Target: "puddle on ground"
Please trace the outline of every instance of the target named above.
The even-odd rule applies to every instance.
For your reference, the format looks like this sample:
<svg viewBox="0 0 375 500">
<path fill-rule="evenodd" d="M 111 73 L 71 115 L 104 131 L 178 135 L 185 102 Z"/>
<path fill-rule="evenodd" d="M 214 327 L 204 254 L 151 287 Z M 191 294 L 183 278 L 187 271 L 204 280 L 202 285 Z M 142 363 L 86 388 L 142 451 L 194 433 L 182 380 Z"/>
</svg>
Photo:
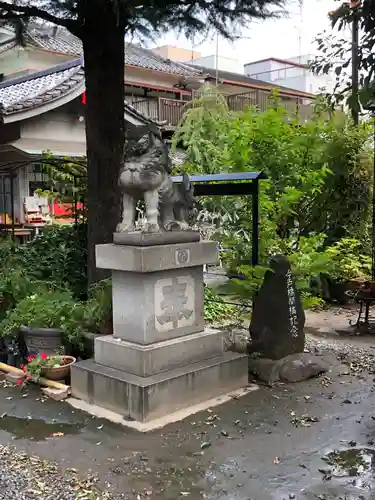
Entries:
<svg viewBox="0 0 375 500">
<path fill-rule="evenodd" d="M 368 448 L 350 448 L 345 450 L 329 452 L 322 460 L 329 465 L 332 477 L 343 477 L 362 478 L 366 477 L 370 480 L 374 478 L 375 472 L 375 450 Z"/>
<path fill-rule="evenodd" d="M 0 429 L 13 435 L 15 439 L 27 439 L 36 441 L 40 441 L 59 436 L 66 435 L 74 435 L 79 433 L 83 427 L 83 424 L 71 424 L 55 422 L 50 422 L 40 419 L 24 418 L 14 417 L 16 416 L 3 415 L 0 419 Z"/>
</svg>

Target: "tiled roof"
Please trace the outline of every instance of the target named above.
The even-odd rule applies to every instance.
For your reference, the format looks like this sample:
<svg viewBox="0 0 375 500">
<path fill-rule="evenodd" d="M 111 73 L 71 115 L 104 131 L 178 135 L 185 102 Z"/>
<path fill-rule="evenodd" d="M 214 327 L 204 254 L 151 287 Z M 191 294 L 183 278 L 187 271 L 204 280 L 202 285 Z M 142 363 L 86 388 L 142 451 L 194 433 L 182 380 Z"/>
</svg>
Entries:
<svg viewBox="0 0 375 500">
<path fill-rule="evenodd" d="M 26 34 L 26 43 L 37 48 L 75 56 L 83 56 L 82 43 L 80 39 L 70 33 L 64 28 L 55 29 L 33 23 L 29 27 Z M 130 43 L 125 43 L 125 64 L 181 76 L 190 76 L 203 74 L 201 70 L 197 68 L 193 68 L 185 64 L 171 61 L 156 54 L 151 50 L 142 48 L 140 46 Z M 10 38 L 0 45 L 0 52 L 10 49 L 14 46 L 14 41 L 10 44 Z"/>
<path fill-rule="evenodd" d="M 38 72 L 13 79 L 7 80 L 0 84 L 0 93 L 1 115 L 8 115 L 34 108 L 44 104 L 58 99 L 76 87 L 84 82 L 84 71 L 81 60 L 71 62 L 47 70 Z"/>
<path fill-rule="evenodd" d="M 77 86 L 82 86 L 84 79 L 84 70 L 82 58 L 77 60 L 65 63 L 50 69 L 8 80 L 0 84 L 0 115 L 4 116 L 14 114 L 28 110 L 58 99 Z M 125 101 L 125 111 L 142 120 L 146 123 L 150 123 L 158 126 L 157 122 L 145 117 L 145 116 Z"/>
<path fill-rule="evenodd" d="M 17 46 L 17 44 L 16 40 L 10 40 L 12 41 L 7 41 L 4 43 L 0 44 L 0 53 L 4 52 L 8 50 L 12 49 L 12 48 Z"/>
<path fill-rule="evenodd" d="M 145 49 L 130 43 L 125 43 L 125 64 L 149 69 L 166 73 L 175 74 L 183 76 L 189 76 L 200 75 L 202 74 L 202 70 L 198 68 L 194 68 L 185 64 L 172 61 L 164 58 L 156 54 L 150 49 Z"/>
<path fill-rule="evenodd" d="M 32 45 L 38 48 L 50 51 L 66 54 L 77 56 L 81 56 L 83 54 L 82 43 L 80 39 L 71 34 L 63 36 L 56 35 L 50 34 L 45 34 L 39 33 L 35 31 L 28 32 L 27 37 L 27 41 Z"/>
</svg>

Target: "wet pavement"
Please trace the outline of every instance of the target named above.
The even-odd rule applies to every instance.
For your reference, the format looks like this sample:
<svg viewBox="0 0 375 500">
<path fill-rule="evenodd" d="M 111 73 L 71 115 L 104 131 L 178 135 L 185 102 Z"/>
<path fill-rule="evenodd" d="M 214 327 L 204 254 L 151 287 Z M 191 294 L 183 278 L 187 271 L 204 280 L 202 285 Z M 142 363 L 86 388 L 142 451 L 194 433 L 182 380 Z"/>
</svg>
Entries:
<svg viewBox="0 0 375 500">
<path fill-rule="evenodd" d="M 39 390 L 30 387 L 26 395 L 17 387 L 0 387 L 0 445 L 14 445 L 18 451 L 57 462 L 62 469 L 77 469 L 83 474 L 98 474 L 100 490 L 107 492 L 107 500 L 120 498 L 141 500 L 147 498 L 174 500 L 182 498 L 220 500 L 339 500 L 375 500 L 375 408 L 374 375 L 361 370 L 361 366 L 355 364 L 344 368 L 332 375 L 293 385 L 281 385 L 273 388 L 263 387 L 245 396 L 162 429 L 145 435 L 74 410 L 66 404 L 42 399 Z M 363 348 L 364 366 L 371 369 L 375 357 L 375 340 L 367 339 L 346 339 L 345 344 L 352 343 Z"/>
</svg>

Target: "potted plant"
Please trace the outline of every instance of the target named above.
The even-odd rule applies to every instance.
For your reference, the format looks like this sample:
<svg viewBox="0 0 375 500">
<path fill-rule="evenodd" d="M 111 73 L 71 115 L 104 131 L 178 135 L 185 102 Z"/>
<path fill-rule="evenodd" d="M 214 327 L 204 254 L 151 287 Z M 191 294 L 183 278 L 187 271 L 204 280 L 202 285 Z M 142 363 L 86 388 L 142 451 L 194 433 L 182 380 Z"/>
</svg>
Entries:
<svg viewBox="0 0 375 500">
<path fill-rule="evenodd" d="M 6 317 L 0 322 L 0 335 L 4 338 L 15 336 L 21 336 L 25 340 L 29 353 L 43 351 L 52 354 L 61 346 L 61 339 L 62 333 L 61 326 L 65 319 L 70 313 L 75 303 L 70 293 L 62 291 L 51 291 L 28 296 L 17 303 L 15 307 L 7 313 Z"/>
<path fill-rule="evenodd" d="M 26 375 L 26 381 L 31 380 L 37 381 L 41 377 L 51 380 L 65 380 L 70 374 L 71 365 L 77 361 L 74 357 L 65 355 L 55 355 L 51 356 L 43 352 L 39 355 L 32 355 L 27 358 L 27 363 L 23 368 Z"/>
<path fill-rule="evenodd" d="M 343 238 L 338 242 L 324 250 L 329 259 L 329 269 L 328 276 L 323 276 L 327 283 L 327 292 L 330 298 L 342 304 L 347 303 L 355 294 L 359 290 L 365 287 L 370 289 L 375 296 L 375 284 L 370 280 L 371 272 L 371 256 L 361 253 L 362 247 L 361 242 L 355 239 L 349 238 Z"/>
</svg>

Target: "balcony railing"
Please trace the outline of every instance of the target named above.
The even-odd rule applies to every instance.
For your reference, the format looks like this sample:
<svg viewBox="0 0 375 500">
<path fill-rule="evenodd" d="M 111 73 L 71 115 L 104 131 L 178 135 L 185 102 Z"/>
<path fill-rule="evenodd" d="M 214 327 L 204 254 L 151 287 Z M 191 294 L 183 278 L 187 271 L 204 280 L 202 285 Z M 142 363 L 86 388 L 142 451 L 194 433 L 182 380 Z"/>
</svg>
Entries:
<svg viewBox="0 0 375 500">
<path fill-rule="evenodd" d="M 152 99 L 129 100 L 132 105 L 140 112 L 146 116 L 160 122 L 164 123 L 165 125 L 175 127 L 180 121 L 183 115 L 192 105 L 192 101 L 187 101 L 165 98 L 150 98 Z M 255 90 L 245 93 L 226 96 L 228 106 L 231 111 L 242 111 L 250 106 L 256 106 L 260 112 L 266 111 L 273 103 L 268 92 Z M 295 116 L 302 120 L 310 119 L 313 109 L 311 104 L 303 104 L 299 98 L 280 97 L 280 104 L 286 107 L 291 116 Z"/>
</svg>

